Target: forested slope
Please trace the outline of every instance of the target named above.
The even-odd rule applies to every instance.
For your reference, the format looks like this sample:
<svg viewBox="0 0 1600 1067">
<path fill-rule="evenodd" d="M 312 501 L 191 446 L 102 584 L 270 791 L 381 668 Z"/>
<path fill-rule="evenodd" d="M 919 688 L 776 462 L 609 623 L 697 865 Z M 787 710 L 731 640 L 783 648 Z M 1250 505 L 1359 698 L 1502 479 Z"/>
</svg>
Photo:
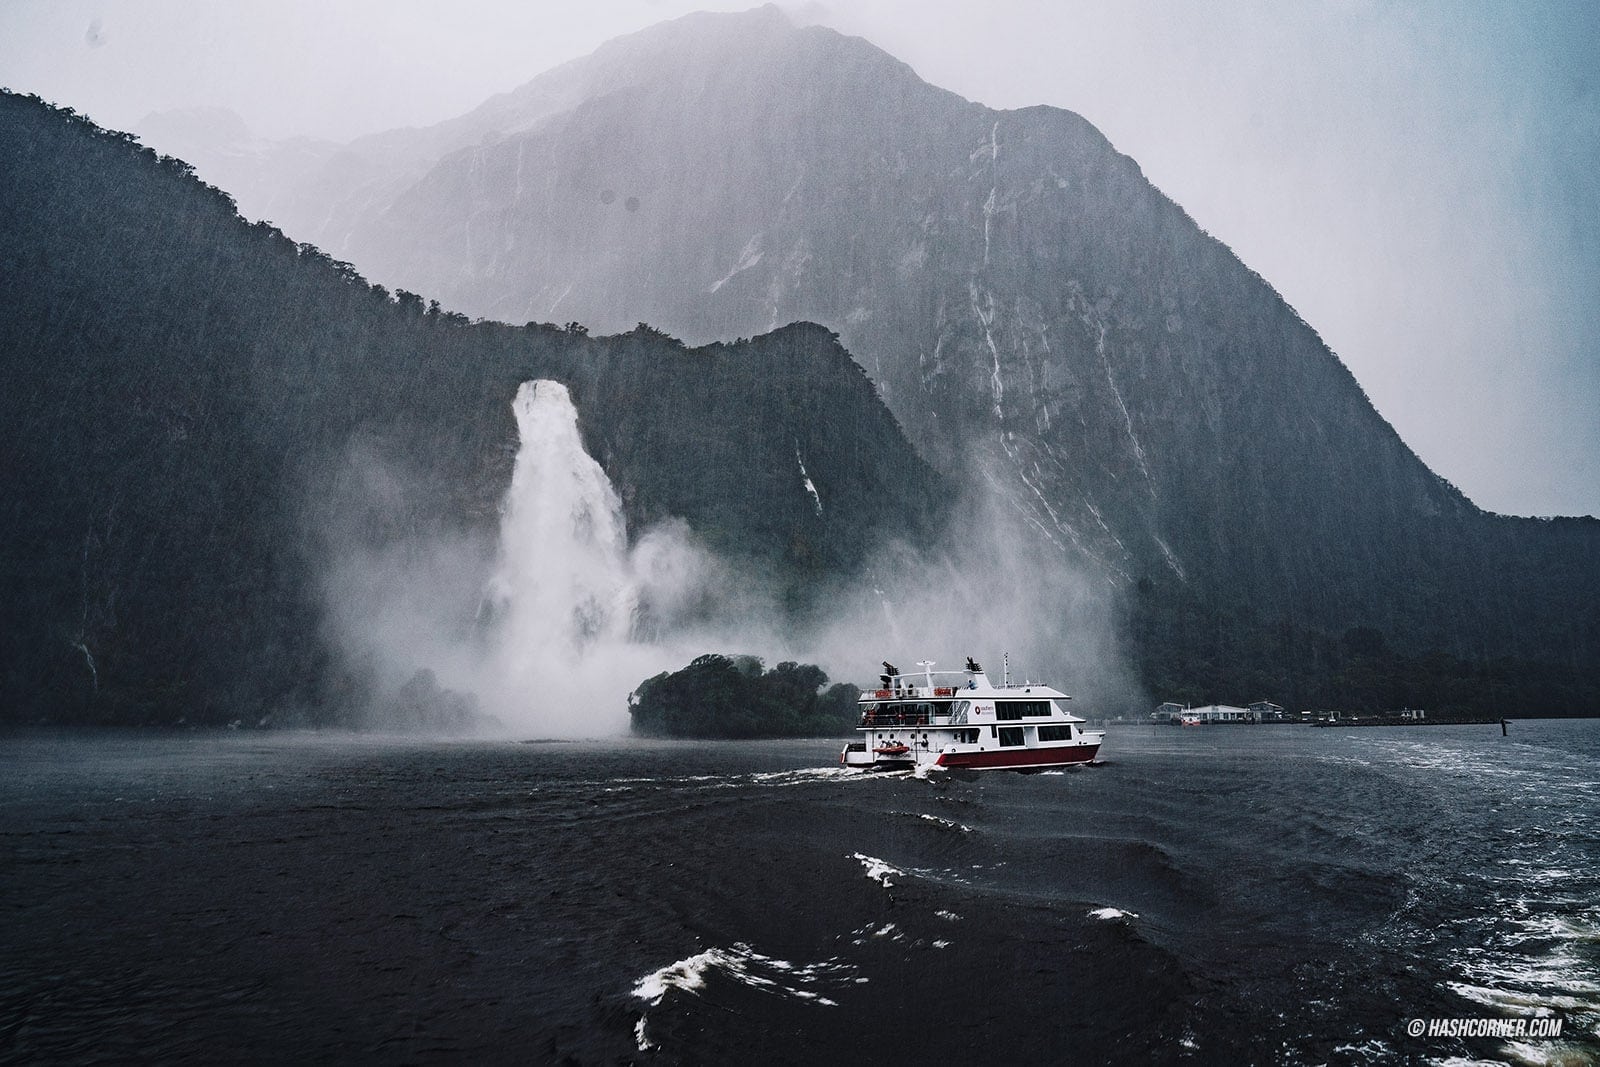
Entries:
<svg viewBox="0 0 1600 1067">
<path fill-rule="evenodd" d="M 0 457 L 8 487 L 0 509 L 0 714 L 14 721 L 140 722 L 340 719 L 355 699 L 322 638 L 317 587 L 327 516 L 349 487 L 351 454 L 376 455 L 408 476 L 364 516 L 362 535 L 373 542 L 435 530 L 494 531 L 518 443 L 510 403 L 519 382 L 541 376 L 565 382 L 573 394 L 585 444 L 614 480 L 634 529 L 666 516 L 681 516 L 715 550 L 768 575 L 800 613 L 828 576 L 847 574 L 885 539 L 926 539 L 942 484 L 907 444 L 865 377 L 828 331 L 800 324 L 751 341 L 692 350 L 648 327 L 601 339 L 553 326 L 471 323 L 407 293 L 390 294 L 310 246 L 298 246 L 270 226 L 241 221 L 227 196 L 196 181 L 188 167 L 32 98 L 0 94 L 0 354 L 9 388 L 0 392 Z M 798 468 L 802 454 L 807 477 L 830 506 L 819 509 Z"/>
</svg>

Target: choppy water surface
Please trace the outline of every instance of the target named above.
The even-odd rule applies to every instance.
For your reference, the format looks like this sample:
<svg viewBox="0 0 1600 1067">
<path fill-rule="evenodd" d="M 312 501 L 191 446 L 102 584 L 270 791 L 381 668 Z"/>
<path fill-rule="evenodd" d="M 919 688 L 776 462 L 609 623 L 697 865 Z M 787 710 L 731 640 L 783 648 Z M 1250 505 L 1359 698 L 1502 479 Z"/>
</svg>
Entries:
<svg viewBox="0 0 1600 1067">
<path fill-rule="evenodd" d="M 0 1057 L 12 1060 L 230 1059 L 743 1062 L 994 1060 L 1310 1063 L 1590 1061 L 1600 1042 L 1600 722 L 1529 721 L 1511 725 L 1341 731 L 1291 727 L 1111 728 L 1102 765 L 1063 772 L 956 779 L 843 773 L 833 743 L 448 743 L 299 735 L 0 739 Z M 1561 1040 L 1408 1038 L 1410 1018 L 1528 1015 L 1542 1010 L 1565 1018 Z"/>
</svg>

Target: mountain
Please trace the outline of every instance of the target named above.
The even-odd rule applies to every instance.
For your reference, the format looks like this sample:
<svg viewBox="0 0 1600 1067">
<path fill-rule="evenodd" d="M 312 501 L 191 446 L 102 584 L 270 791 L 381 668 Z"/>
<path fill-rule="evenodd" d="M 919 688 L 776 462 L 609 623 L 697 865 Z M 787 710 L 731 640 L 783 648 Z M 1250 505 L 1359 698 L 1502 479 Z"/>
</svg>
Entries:
<svg viewBox="0 0 1600 1067">
<path fill-rule="evenodd" d="M 932 538 L 944 483 L 913 451 L 862 372 L 828 330 L 801 323 L 741 343 L 691 348 L 645 325 L 602 339 L 553 326 L 474 323 L 408 292 L 391 293 L 316 249 L 237 216 L 229 196 L 196 180 L 187 165 L 31 97 L 0 93 L 0 358 L 9 387 L 0 394 L 0 455 L 8 488 L 0 510 L 0 715 L 9 721 L 222 722 L 276 715 L 279 721 L 348 721 L 364 678 L 341 664 L 327 637 L 323 586 L 333 530 L 340 522 L 367 546 L 407 546 L 430 534 L 494 540 L 519 441 L 510 402 L 524 380 L 556 379 L 570 390 L 584 447 L 606 470 L 634 532 L 674 516 L 743 574 L 759 574 L 796 613 L 888 542 L 920 543 Z"/>
<path fill-rule="evenodd" d="M 275 142 L 258 136 L 239 115 L 223 107 L 198 107 L 151 113 L 138 122 L 137 130 L 144 142 L 171 156 L 191 162 L 208 183 L 227 190 L 252 219 L 274 218 L 274 199 L 279 191 L 310 183 L 314 186 L 331 161 L 348 150 L 336 142 L 301 137 Z"/>
<path fill-rule="evenodd" d="M 448 124 L 370 137 L 279 201 L 288 232 L 323 241 L 381 281 L 429 292 L 467 313 L 503 319 L 560 318 L 611 331 L 642 319 L 694 342 L 757 333 L 800 318 L 837 330 L 921 453 L 953 479 L 977 473 L 1002 489 L 1068 563 L 1096 574 L 1124 601 L 1146 680 L 1162 695 L 1241 700 L 1263 692 L 1295 702 L 1350 700 L 1366 631 L 1378 633 L 1387 671 L 1444 656 L 1461 691 L 1476 677 L 1516 709 L 1600 708 L 1600 523 L 1593 519 L 1529 520 L 1486 514 L 1427 468 L 1376 411 L 1346 368 L 1274 290 L 1156 188 L 1085 119 L 1056 107 L 993 110 L 932 86 L 874 45 L 819 27 L 798 28 L 771 6 L 737 15 L 692 15 L 614 42 Z M 1441 691 L 1426 685 L 1361 700 L 1430 700 Z"/>
</svg>

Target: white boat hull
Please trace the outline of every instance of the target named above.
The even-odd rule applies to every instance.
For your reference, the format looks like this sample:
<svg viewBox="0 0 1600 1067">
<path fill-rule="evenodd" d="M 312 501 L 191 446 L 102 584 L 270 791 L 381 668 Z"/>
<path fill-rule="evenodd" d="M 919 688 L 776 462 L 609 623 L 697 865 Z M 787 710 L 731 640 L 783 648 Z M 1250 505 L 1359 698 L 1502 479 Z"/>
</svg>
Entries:
<svg viewBox="0 0 1600 1067">
<path fill-rule="evenodd" d="M 839 758 L 843 766 L 860 769 L 1039 770 L 1094 762 L 1105 734 L 1083 729 L 1085 720 L 1064 711 L 1070 696 L 1036 683 L 992 685 L 976 665 L 964 674 L 966 685 L 936 685 L 931 670 L 924 672 L 925 684 L 917 684 L 914 677 L 885 673 L 885 688 L 862 693 L 858 703 L 861 709 L 860 740 L 846 745 Z"/>
</svg>

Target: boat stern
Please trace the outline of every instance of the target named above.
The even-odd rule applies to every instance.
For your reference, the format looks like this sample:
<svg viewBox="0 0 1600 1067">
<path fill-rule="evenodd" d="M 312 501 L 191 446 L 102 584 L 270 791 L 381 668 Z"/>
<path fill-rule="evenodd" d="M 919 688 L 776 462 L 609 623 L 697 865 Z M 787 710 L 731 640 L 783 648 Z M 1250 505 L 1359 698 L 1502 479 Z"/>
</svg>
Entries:
<svg viewBox="0 0 1600 1067">
<path fill-rule="evenodd" d="M 865 742 L 850 742 L 845 745 L 840 755 L 840 764 L 848 768 L 866 769 L 872 766 L 875 761 L 875 756 L 868 748 Z"/>
</svg>

